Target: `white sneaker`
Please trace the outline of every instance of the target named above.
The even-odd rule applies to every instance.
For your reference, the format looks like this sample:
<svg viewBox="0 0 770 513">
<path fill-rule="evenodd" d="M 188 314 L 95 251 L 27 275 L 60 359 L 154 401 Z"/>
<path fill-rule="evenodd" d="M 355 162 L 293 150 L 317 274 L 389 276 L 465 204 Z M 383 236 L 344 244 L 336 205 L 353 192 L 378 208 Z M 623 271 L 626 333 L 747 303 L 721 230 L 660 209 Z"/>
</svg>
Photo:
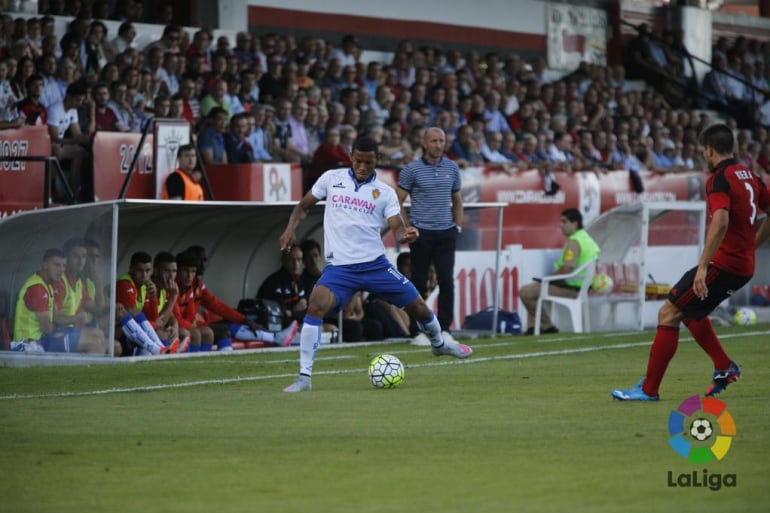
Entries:
<svg viewBox="0 0 770 513">
<path fill-rule="evenodd" d="M 431 344 L 430 340 L 427 336 L 427 335 L 423 333 L 419 333 L 416 337 L 413 338 L 411 343 L 412 345 L 421 346 L 430 346 Z"/>
<path fill-rule="evenodd" d="M 10 344 L 10 350 L 18 352 L 45 352 L 43 347 L 38 342 L 33 340 L 29 341 L 12 341 Z"/>
<path fill-rule="evenodd" d="M 448 355 L 453 356 L 459 359 L 465 359 L 472 355 L 472 348 L 464 344 L 460 344 L 456 342 L 451 343 L 444 339 L 444 343 L 438 347 L 433 346 L 431 349 L 432 353 L 436 356 Z"/>
<path fill-rule="evenodd" d="M 285 388 L 284 387 L 284 392 L 292 393 L 297 392 L 308 392 L 312 390 L 311 379 L 309 376 L 300 375 L 298 379 L 292 384 Z"/>
<path fill-rule="evenodd" d="M 299 329 L 299 323 L 295 320 L 285 329 L 275 333 L 275 344 L 287 347 L 292 345 L 293 340 L 298 333 Z"/>
<path fill-rule="evenodd" d="M 223 353 L 228 352 L 233 352 L 233 347 L 231 346 L 226 346 L 219 349 L 218 350 L 218 351 Z"/>
</svg>

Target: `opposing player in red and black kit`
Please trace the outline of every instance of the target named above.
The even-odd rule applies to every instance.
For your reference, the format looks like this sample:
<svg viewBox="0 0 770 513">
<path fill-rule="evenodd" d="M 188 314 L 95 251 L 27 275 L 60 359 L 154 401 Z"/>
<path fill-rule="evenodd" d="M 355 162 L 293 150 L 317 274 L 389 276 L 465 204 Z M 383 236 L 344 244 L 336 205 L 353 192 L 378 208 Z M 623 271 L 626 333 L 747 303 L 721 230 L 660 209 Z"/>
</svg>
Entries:
<svg viewBox="0 0 770 513">
<path fill-rule="evenodd" d="M 708 206 L 711 222 L 707 232 L 704 250 L 697 266 L 687 272 L 672 289 L 665 304 L 660 309 L 657 333 L 650 352 L 646 376 L 634 388 L 612 390 L 612 397 L 621 400 L 655 401 L 659 399 L 658 390 L 669 363 L 674 356 L 678 346 L 680 322 L 684 322 L 698 344 L 713 360 L 715 370 L 712 382 L 706 392 L 707 397 L 717 395 L 741 377 L 741 369 L 726 353 L 714 331 L 708 315 L 723 301 L 746 284 L 754 274 L 756 248 L 770 236 L 770 223 L 766 218 L 758 232 L 754 227 L 761 209 L 770 215 L 770 193 L 759 177 L 733 157 L 734 139 L 732 131 L 723 123 L 706 128 L 701 134 L 700 141 L 712 175 L 706 185 Z"/>
</svg>

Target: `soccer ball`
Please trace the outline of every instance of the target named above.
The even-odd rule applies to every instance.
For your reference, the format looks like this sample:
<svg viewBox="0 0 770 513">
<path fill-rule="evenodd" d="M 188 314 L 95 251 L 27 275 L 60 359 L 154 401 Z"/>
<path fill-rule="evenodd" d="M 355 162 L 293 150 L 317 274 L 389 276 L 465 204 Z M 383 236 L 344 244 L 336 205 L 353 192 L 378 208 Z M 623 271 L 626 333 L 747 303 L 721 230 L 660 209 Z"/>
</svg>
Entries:
<svg viewBox="0 0 770 513">
<path fill-rule="evenodd" d="M 713 431 L 711 423 L 708 419 L 699 418 L 694 420 L 691 425 L 690 433 L 696 440 L 701 441 L 705 441 L 712 435 Z"/>
<path fill-rule="evenodd" d="M 372 385 L 377 388 L 395 388 L 403 382 L 404 378 L 404 366 L 398 358 L 392 355 L 384 354 L 375 357 L 371 362 L 369 368 L 369 376 Z"/>
<path fill-rule="evenodd" d="M 747 326 L 757 324 L 757 315 L 755 311 L 749 308 L 744 307 L 737 310 L 734 317 L 734 321 L 736 325 Z"/>
<path fill-rule="evenodd" d="M 614 283 L 611 277 L 606 273 L 597 273 L 592 282 L 592 288 L 596 293 L 601 294 L 607 294 L 613 290 Z"/>
</svg>

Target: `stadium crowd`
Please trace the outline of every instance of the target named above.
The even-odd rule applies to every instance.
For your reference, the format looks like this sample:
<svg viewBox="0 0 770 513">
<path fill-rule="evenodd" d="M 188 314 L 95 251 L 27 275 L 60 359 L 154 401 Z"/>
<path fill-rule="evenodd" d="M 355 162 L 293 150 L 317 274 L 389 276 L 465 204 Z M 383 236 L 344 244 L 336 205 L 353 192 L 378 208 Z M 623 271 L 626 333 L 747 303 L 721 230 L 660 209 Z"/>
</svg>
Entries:
<svg viewBox="0 0 770 513">
<path fill-rule="evenodd" d="M 110 18 L 122 20 L 117 34 L 110 34 L 101 20 L 105 3 L 67 2 L 66 13 L 73 16 L 66 34 L 54 34 L 54 17 L 15 18 L 6 13 L 0 20 L 0 129 L 30 124 L 50 125 L 55 155 L 64 162 L 73 187 L 82 187 L 81 200 L 89 200 L 89 138 L 96 130 L 140 132 L 151 117 L 183 117 L 192 124 L 203 163 L 290 162 L 302 164 L 307 185 L 324 170 L 347 162 L 350 146 L 358 135 L 369 134 L 382 143 L 382 165 L 398 168 L 421 154 L 422 135 L 427 126 L 438 126 L 446 131 L 448 155 L 462 166 L 485 165 L 509 174 L 535 166 L 552 178 L 550 171 L 605 171 L 611 169 L 666 172 L 706 169 L 696 142 L 699 131 L 711 122 L 716 109 L 737 132 L 737 155 L 762 174 L 770 171 L 767 100 L 770 89 L 770 44 L 742 38 L 715 42 L 713 68 L 699 86 L 686 77 L 689 54 L 681 43 L 681 34 L 668 33 L 656 38 L 644 26 L 627 46 L 625 67 L 584 64 L 565 76 L 548 69 L 542 56 L 528 62 L 515 53 L 446 50 L 401 40 L 393 51 L 391 62 L 364 61 L 358 38 L 348 35 L 336 44 L 314 36 L 296 40 L 292 35 L 238 33 L 233 41 L 202 27 L 191 35 L 179 25 L 167 24 L 160 39 L 137 49 L 135 21 L 144 21 L 140 2 L 122 0 Z M 153 21 L 171 20 L 172 13 L 165 3 Z M 50 2 L 48 12 L 58 14 L 64 2 Z"/>
</svg>

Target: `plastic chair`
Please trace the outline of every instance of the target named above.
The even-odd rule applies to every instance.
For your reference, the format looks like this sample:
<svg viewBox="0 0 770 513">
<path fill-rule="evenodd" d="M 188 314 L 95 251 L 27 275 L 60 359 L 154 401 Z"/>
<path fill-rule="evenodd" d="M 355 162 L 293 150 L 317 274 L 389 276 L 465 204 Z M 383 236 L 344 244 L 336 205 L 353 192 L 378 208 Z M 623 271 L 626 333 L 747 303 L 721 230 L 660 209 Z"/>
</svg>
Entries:
<svg viewBox="0 0 770 513">
<path fill-rule="evenodd" d="M 590 332 L 590 316 L 588 310 L 588 292 L 596 272 L 597 259 L 594 259 L 584 264 L 568 274 L 564 274 L 544 276 L 541 280 L 540 294 L 537 302 L 534 331 L 535 336 L 541 333 L 541 323 L 543 302 L 550 302 L 552 315 L 555 304 L 559 304 L 567 308 L 570 314 L 573 326 L 576 333 Z M 583 273 L 583 283 L 576 298 L 552 296 L 548 294 L 549 286 L 552 282 L 579 277 Z"/>
</svg>

